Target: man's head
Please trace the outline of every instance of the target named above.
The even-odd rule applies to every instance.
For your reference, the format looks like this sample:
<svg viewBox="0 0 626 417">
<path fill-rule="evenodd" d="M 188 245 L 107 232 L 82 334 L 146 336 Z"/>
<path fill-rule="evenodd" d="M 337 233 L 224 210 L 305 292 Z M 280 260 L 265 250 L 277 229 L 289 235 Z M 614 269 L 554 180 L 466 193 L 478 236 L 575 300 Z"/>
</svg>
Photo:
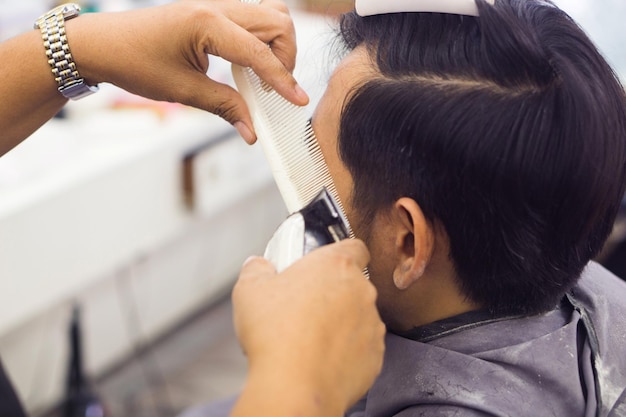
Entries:
<svg viewBox="0 0 626 417">
<path fill-rule="evenodd" d="M 358 236 L 366 240 L 372 253 L 372 279 L 379 288 L 392 284 L 398 294 L 414 285 L 427 270 L 434 285 L 436 275 L 450 272 L 462 298 L 471 307 L 483 307 L 499 314 L 529 314 L 551 309 L 576 280 L 587 262 L 599 252 L 611 229 L 626 183 L 626 103 L 623 90 L 613 73 L 580 28 L 564 13 L 544 0 L 496 0 L 495 6 L 477 0 L 480 17 L 422 13 L 399 13 L 362 18 L 351 12 L 341 19 L 341 34 L 349 53 L 336 71 L 314 118 L 314 128 Z M 382 290 L 380 301 L 393 311 L 393 291 Z"/>
</svg>

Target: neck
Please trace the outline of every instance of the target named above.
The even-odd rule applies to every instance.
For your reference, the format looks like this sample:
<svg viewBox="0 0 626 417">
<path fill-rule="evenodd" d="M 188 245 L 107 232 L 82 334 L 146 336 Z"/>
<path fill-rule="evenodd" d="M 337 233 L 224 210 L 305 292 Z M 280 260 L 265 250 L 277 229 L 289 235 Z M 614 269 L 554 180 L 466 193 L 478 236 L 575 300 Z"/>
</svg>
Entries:
<svg viewBox="0 0 626 417">
<path fill-rule="evenodd" d="M 480 305 L 469 300 L 459 292 L 455 286 L 450 287 L 441 285 L 442 278 L 440 276 L 432 286 L 422 289 L 420 296 L 415 299 L 414 304 L 407 316 L 411 318 L 405 322 L 403 331 L 428 324 L 464 313 L 481 309 Z"/>
<path fill-rule="evenodd" d="M 461 293 L 453 266 L 446 258 L 443 263 L 437 262 L 431 262 L 424 275 L 406 290 L 402 291 L 398 290 L 396 301 L 398 309 L 393 315 L 396 320 L 389 320 L 388 326 L 392 331 L 402 332 L 467 312 L 482 309 L 481 305 L 470 300 Z"/>
</svg>

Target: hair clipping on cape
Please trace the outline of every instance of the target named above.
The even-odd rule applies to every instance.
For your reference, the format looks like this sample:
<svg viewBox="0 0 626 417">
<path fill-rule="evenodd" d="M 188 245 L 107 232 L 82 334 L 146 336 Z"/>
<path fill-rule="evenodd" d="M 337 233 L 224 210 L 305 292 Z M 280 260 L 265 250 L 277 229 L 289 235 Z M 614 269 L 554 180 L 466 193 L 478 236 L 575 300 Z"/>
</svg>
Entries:
<svg viewBox="0 0 626 417">
<path fill-rule="evenodd" d="M 478 16 L 478 9 L 474 0 L 355 0 L 355 7 L 357 14 L 362 17 L 381 14 L 410 12 L 428 12 Z M 495 0 L 485 0 L 490 4 L 494 4 Z"/>
</svg>

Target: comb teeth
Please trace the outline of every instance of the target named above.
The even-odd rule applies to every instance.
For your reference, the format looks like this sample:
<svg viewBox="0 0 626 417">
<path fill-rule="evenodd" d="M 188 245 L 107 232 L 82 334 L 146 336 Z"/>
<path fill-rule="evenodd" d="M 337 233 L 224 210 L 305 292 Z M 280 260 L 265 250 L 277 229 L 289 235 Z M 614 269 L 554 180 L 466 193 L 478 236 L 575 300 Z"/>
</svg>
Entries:
<svg viewBox="0 0 626 417">
<path fill-rule="evenodd" d="M 307 204 L 325 187 L 334 199 L 340 210 L 340 214 L 348 227 L 350 237 L 354 237 L 342 204 L 320 148 L 304 109 L 289 102 L 277 93 L 257 76 L 252 69 L 233 65 L 233 75 L 239 91 L 249 106 L 257 136 L 266 156 L 276 183 L 289 212 L 293 213 L 301 209 Z"/>
</svg>

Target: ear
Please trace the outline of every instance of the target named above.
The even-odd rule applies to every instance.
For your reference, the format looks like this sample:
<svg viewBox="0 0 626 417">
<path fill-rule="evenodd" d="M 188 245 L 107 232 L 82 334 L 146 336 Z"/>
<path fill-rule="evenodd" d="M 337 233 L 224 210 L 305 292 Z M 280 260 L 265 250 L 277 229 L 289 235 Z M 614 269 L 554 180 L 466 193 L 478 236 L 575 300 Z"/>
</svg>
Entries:
<svg viewBox="0 0 626 417">
<path fill-rule="evenodd" d="M 395 248 L 397 262 L 393 272 L 394 285 L 401 290 L 407 289 L 422 276 L 431 258 L 434 245 L 434 232 L 432 226 L 426 219 L 419 205 L 411 198 L 403 197 L 395 202 L 393 209 L 393 225 L 395 232 Z"/>
</svg>

